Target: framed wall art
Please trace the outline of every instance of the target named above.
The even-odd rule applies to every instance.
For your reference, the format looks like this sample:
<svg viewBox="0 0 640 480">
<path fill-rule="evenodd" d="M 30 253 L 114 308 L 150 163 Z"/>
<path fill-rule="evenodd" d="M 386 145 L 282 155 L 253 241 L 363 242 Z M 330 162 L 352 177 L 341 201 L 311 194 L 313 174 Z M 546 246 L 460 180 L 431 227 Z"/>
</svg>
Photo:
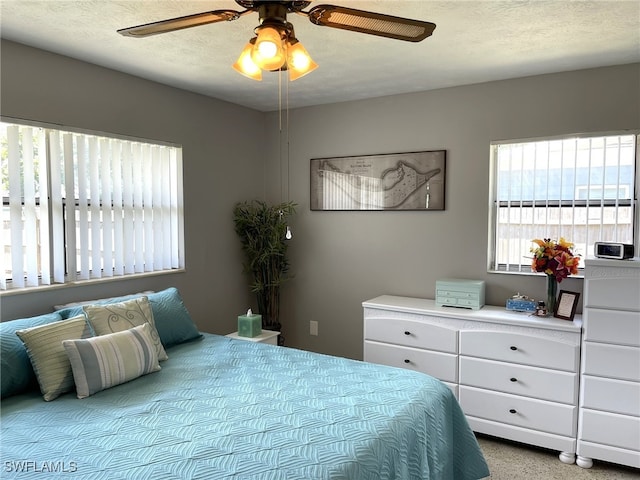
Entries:
<svg viewBox="0 0 640 480">
<path fill-rule="evenodd" d="M 446 150 L 441 150 L 419 152 L 311 159 L 310 174 L 310 210 L 445 210 L 445 184 Z"/>
</svg>

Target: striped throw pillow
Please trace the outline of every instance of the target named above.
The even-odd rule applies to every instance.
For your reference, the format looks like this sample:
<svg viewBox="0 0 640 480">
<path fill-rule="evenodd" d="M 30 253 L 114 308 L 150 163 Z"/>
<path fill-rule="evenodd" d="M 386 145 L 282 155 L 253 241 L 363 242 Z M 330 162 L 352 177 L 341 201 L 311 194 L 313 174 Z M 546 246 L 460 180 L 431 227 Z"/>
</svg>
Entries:
<svg viewBox="0 0 640 480">
<path fill-rule="evenodd" d="M 63 321 L 59 321 L 44 325 L 15 331 L 24 344 L 38 381 L 44 400 L 48 401 L 53 400 L 62 394 L 73 389 L 74 379 L 68 357 L 62 344 L 63 340 L 87 338 L 92 335 L 83 315 Z"/>
<path fill-rule="evenodd" d="M 160 370 L 157 353 L 151 334 L 151 326 L 148 322 L 139 326 L 123 331 L 82 340 L 68 340 L 62 342 L 70 361 L 76 386 L 77 398 L 85 398 L 100 391 L 129 381 L 146 374 Z"/>
</svg>

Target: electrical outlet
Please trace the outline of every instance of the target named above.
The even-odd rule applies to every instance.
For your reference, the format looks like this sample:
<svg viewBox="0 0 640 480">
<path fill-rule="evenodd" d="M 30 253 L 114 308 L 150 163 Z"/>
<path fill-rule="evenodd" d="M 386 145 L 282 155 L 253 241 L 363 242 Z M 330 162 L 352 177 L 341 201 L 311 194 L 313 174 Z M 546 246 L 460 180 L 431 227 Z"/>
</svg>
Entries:
<svg viewBox="0 0 640 480">
<path fill-rule="evenodd" d="M 318 322 L 316 321 L 310 321 L 310 335 L 317 336 L 318 334 Z"/>
</svg>

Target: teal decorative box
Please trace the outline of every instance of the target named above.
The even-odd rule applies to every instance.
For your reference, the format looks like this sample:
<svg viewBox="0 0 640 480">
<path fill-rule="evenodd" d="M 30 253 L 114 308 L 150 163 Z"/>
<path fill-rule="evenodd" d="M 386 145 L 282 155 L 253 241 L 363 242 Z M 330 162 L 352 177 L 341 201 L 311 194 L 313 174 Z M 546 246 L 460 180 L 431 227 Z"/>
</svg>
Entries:
<svg viewBox="0 0 640 480">
<path fill-rule="evenodd" d="M 250 308 L 246 315 L 242 315 L 238 316 L 238 336 L 243 337 L 247 337 L 252 338 L 258 336 L 262 333 L 262 318 L 260 314 L 253 314 Z"/>
<path fill-rule="evenodd" d="M 485 303 L 485 282 L 480 280 L 452 279 L 444 279 L 436 281 L 436 305 L 441 306 L 449 306 L 477 310 L 483 307 Z"/>
</svg>

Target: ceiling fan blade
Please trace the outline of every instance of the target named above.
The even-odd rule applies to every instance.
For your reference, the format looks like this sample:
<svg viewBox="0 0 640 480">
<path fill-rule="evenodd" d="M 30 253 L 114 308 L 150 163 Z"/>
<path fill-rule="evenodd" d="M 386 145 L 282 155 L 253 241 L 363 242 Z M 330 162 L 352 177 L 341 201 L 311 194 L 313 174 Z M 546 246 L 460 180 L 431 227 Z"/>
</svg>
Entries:
<svg viewBox="0 0 640 480">
<path fill-rule="evenodd" d="M 310 21 L 317 25 L 369 34 L 406 41 L 419 42 L 432 34 L 436 26 L 434 23 L 404 18 L 333 5 L 318 5 L 307 12 Z"/>
<path fill-rule="evenodd" d="M 245 13 L 248 13 L 250 10 L 239 12 L 232 10 L 216 10 L 214 11 L 206 12 L 174 18 L 127 28 L 117 30 L 117 32 L 125 36 L 135 37 L 139 38 L 157 34 L 169 32 L 201 25 L 209 24 L 224 21 L 230 21 L 235 20 Z"/>
</svg>

